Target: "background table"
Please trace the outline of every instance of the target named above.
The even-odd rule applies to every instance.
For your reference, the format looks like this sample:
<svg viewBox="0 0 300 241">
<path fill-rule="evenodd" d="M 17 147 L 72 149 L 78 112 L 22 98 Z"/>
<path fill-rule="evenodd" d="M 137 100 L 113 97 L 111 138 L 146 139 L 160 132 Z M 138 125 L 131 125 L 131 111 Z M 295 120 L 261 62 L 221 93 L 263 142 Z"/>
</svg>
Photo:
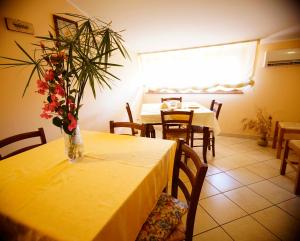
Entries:
<svg viewBox="0 0 300 241">
<path fill-rule="evenodd" d="M 300 122 L 281 122 L 277 121 L 275 124 L 274 136 L 273 141 L 272 148 L 275 148 L 277 144 L 276 158 L 280 159 L 281 157 L 281 152 L 283 144 L 283 141 L 287 139 L 299 139 L 300 137 Z M 278 140 L 278 144 L 277 142 Z"/>
<path fill-rule="evenodd" d="M 181 110 L 185 111 L 189 110 L 193 110 L 194 112 L 192 124 L 194 125 L 198 125 L 208 127 L 213 129 L 216 136 L 220 133 L 220 127 L 218 121 L 215 116 L 214 112 L 200 104 L 196 102 L 182 102 L 182 108 L 175 110 Z M 140 119 L 142 123 L 161 123 L 161 113 L 160 115 L 161 107 L 161 103 L 147 103 L 142 105 L 142 107 L 140 115 Z"/>
<path fill-rule="evenodd" d="M 9 231 L 23 240 L 35 240 L 41 238 L 45 240 L 68 240 L 72 241 L 81 240 L 134 240 L 144 222 L 154 206 L 161 192 L 167 183 L 171 168 L 172 170 L 176 146 L 176 142 L 165 140 L 116 135 L 106 133 L 88 132 L 83 132 L 83 139 L 86 156 L 76 163 L 71 163 L 64 157 L 64 146 L 62 138 L 0 162 L 0 236 Z"/>
<path fill-rule="evenodd" d="M 194 112 L 193 116 L 192 125 L 196 125 L 203 126 L 203 146 L 202 151 L 203 161 L 207 164 L 207 148 L 209 144 L 209 132 L 208 128 L 213 129 L 215 135 L 218 135 L 220 132 L 220 127 L 218 121 L 215 116 L 214 112 L 207 108 L 196 102 L 182 102 L 181 105 L 182 105 L 180 109 L 174 109 L 177 110 L 181 110 L 186 111 L 193 110 Z M 148 103 L 142 105 L 140 116 L 140 121 L 145 124 L 152 123 L 161 123 L 161 107 L 162 103 Z"/>
</svg>

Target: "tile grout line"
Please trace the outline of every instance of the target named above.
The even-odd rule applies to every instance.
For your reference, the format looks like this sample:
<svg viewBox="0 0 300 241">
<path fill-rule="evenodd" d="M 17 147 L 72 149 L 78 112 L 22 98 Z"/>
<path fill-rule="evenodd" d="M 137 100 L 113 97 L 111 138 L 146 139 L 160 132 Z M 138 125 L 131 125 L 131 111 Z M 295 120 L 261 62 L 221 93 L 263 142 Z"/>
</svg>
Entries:
<svg viewBox="0 0 300 241">
<path fill-rule="evenodd" d="M 233 240 L 234 240 L 231 236 L 222 226 L 226 225 L 239 219 L 244 218 L 248 216 L 259 223 L 263 227 L 276 237 L 283 240 L 266 227 L 252 216 L 252 215 L 256 213 L 273 207 L 277 207 L 289 216 L 294 219 L 298 220 L 298 219 L 284 210 L 278 206 L 279 204 L 296 198 L 297 196 L 292 197 L 282 201 L 278 203 L 274 203 L 261 195 L 254 190 L 249 187 L 250 185 L 265 181 L 268 181 L 273 184 L 279 188 L 284 190 L 290 193 L 290 191 L 274 183 L 269 179 L 280 176 L 280 174 L 272 177 L 266 178 L 258 174 L 247 168 L 249 166 L 272 160 L 272 158 L 267 159 L 243 166 L 238 167 L 226 170 L 226 171 L 222 170 L 208 161 L 208 163 L 219 170 L 221 172 L 214 173 L 210 175 L 206 176 L 207 177 L 223 173 L 227 175 L 242 185 L 236 188 L 231 189 L 226 191 L 222 191 L 206 179 L 206 181 L 216 189 L 219 193 L 200 199 L 198 205 L 215 221 L 218 226 L 199 233 L 194 235 L 195 236 L 209 231 L 215 229 L 219 227 Z M 214 196 L 218 195 L 221 194 L 230 201 L 246 213 L 246 215 L 232 220 L 223 224 L 219 224 L 211 215 L 200 203 L 201 200 L 207 199 Z M 259 210 L 253 212 L 248 212 L 244 209 L 236 202 L 225 195 L 226 192 L 238 189 L 244 187 L 248 188 L 260 197 L 269 202 L 272 205 Z M 240 168 L 246 168 L 250 172 L 262 178 L 263 180 L 247 184 L 242 183 L 236 178 L 226 173 L 228 171 L 233 170 Z M 271 169 L 278 170 L 276 169 L 269 165 Z M 255 151 L 259 151 L 259 149 L 255 149 Z M 232 156 L 236 154 L 227 155 Z M 245 142 L 240 142 L 241 144 Z"/>
</svg>

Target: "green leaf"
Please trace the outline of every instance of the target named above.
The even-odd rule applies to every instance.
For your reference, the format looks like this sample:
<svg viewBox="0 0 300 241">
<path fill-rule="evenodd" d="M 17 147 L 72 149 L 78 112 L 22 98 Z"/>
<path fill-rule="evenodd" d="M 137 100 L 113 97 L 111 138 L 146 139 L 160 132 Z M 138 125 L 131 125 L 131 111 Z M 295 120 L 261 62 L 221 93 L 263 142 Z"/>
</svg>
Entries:
<svg viewBox="0 0 300 241">
<path fill-rule="evenodd" d="M 62 126 L 65 133 L 71 135 L 72 135 L 73 132 L 68 130 L 68 123 L 63 123 L 63 126 Z"/>
<path fill-rule="evenodd" d="M 23 92 L 22 96 L 23 98 L 29 85 L 31 80 L 34 73 L 37 69 L 37 65 L 35 65 L 31 72 L 31 73 L 27 82 L 25 88 Z"/>
<path fill-rule="evenodd" d="M 52 120 L 52 122 L 55 126 L 60 127 L 62 126 L 62 120 L 58 117 L 54 117 Z"/>
<path fill-rule="evenodd" d="M 36 63 L 35 62 L 31 57 L 24 49 L 19 43 L 15 41 L 16 44 L 19 48 L 32 62 L 32 63 Z"/>
</svg>

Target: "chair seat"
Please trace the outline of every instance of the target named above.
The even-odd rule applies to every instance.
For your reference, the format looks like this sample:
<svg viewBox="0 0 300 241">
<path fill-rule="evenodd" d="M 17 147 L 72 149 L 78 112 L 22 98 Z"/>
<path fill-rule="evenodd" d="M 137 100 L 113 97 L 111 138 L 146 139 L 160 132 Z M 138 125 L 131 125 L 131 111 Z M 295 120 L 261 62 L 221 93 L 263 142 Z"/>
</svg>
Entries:
<svg viewBox="0 0 300 241">
<path fill-rule="evenodd" d="M 203 126 L 193 125 L 191 126 L 192 132 L 197 133 L 203 133 Z M 210 132 L 214 132 L 213 131 L 210 127 L 209 130 Z"/>
<path fill-rule="evenodd" d="M 146 221 L 143 225 L 136 240 L 136 241 L 157 240 L 169 240 L 167 239 L 175 228 L 182 230 L 182 227 L 177 225 L 181 222 L 182 217 L 187 211 L 187 206 L 186 204 L 171 196 L 166 194 L 167 193 L 162 193 L 155 207 L 150 214 Z M 179 232 L 177 236 L 179 238 Z"/>
<path fill-rule="evenodd" d="M 203 127 L 201 126 L 196 125 L 192 125 L 192 127 L 191 128 L 194 133 L 202 133 L 203 131 Z"/>
<path fill-rule="evenodd" d="M 186 139 L 186 133 L 179 132 L 177 133 L 168 133 L 166 134 L 166 138 L 169 140 L 176 140 L 180 138 Z"/>
<path fill-rule="evenodd" d="M 166 241 L 181 241 L 185 239 L 185 232 L 186 230 L 184 225 L 182 221 L 181 221 L 174 229 L 167 239 Z"/>
</svg>

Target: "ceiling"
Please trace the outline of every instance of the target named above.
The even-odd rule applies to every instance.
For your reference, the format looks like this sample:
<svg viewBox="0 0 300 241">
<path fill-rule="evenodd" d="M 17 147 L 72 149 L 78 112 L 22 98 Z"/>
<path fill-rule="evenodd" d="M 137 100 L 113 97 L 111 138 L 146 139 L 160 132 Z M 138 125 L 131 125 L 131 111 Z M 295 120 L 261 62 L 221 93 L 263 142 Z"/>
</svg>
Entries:
<svg viewBox="0 0 300 241">
<path fill-rule="evenodd" d="M 291 0 L 83 0 L 67 0 L 81 11 L 91 17 L 98 17 L 102 20 L 108 22 L 112 21 L 112 26 L 114 30 L 126 30 L 122 34 L 126 42 L 127 47 L 136 52 L 146 52 L 175 49 L 194 47 L 249 40 L 265 38 L 292 28 L 300 24 L 300 9 L 298 4 Z M 294 34 L 289 33 L 288 38 L 293 38 Z M 300 37 L 299 32 L 295 35 Z"/>
</svg>

